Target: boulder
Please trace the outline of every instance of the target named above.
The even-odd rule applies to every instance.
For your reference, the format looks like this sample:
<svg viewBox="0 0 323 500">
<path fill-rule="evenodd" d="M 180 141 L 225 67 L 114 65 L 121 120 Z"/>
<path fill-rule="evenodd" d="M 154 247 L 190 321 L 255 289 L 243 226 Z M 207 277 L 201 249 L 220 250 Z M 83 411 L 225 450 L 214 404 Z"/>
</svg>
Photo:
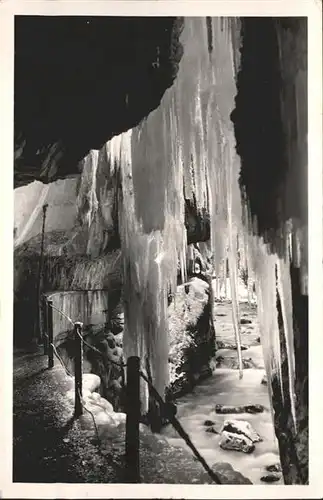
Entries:
<svg viewBox="0 0 323 500">
<path fill-rule="evenodd" d="M 241 325 L 248 324 L 252 324 L 252 321 L 248 319 L 244 318 L 241 318 L 240 323 Z"/>
<path fill-rule="evenodd" d="M 279 481 L 281 479 L 282 475 L 281 473 L 276 473 L 272 472 L 272 473 L 267 474 L 261 477 L 261 481 L 269 483 L 271 483 Z"/>
<path fill-rule="evenodd" d="M 262 413 L 264 410 L 264 406 L 260 404 L 255 404 L 253 405 L 247 405 L 244 407 L 246 412 L 249 413 L 253 414 L 258 413 Z"/>
<path fill-rule="evenodd" d="M 225 450 L 231 450 L 238 451 L 246 453 L 250 453 L 254 451 L 255 447 L 254 443 L 248 437 L 243 434 L 237 434 L 225 431 L 221 432 L 220 447 Z"/>
<path fill-rule="evenodd" d="M 221 432 L 236 434 L 240 436 L 242 435 L 246 437 L 253 443 L 262 441 L 262 439 L 259 435 L 251 425 L 250 423 L 244 420 L 235 420 L 226 420 L 223 425 Z"/>
<path fill-rule="evenodd" d="M 228 405 L 216 404 L 215 407 L 215 412 L 219 414 L 232 414 L 243 413 L 245 412 L 244 408 L 245 407 L 241 405 L 239 406 Z"/>
<path fill-rule="evenodd" d="M 236 344 L 227 343 L 219 340 L 220 341 L 216 341 L 217 350 L 223 349 L 236 350 L 237 350 L 237 348 Z M 241 350 L 247 350 L 248 348 L 247 346 L 243 345 L 241 345 Z"/>
<path fill-rule="evenodd" d="M 219 430 L 218 432 L 213 425 L 208 427 L 205 430 L 205 432 L 215 434 L 219 434 Z"/>
<path fill-rule="evenodd" d="M 280 463 L 277 463 L 275 464 L 268 465 L 264 468 L 269 472 L 273 472 L 277 473 L 282 471 L 282 469 Z"/>
<path fill-rule="evenodd" d="M 215 424 L 215 422 L 211 420 L 207 420 L 209 419 L 205 420 L 203 425 L 207 426 L 211 426 Z"/>
<path fill-rule="evenodd" d="M 268 384 L 267 379 L 266 373 L 262 378 L 261 383 L 261 384 L 266 385 Z"/>
<path fill-rule="evenodd" d="M 250 413 L 252 414 L 257 413 L 262 413 L 265 409 L 263 405 L 258 404 L 250 405 L 239 405 L 235 406 L 231 405 L 224 405 L 218 404 L 216 405 L 215 406 L 215 412 L 219 414 L 229 414 Z"/>
<path fill-rule="evenodd" d="M 220 462 L 212 465 L 212 470 L 218 475 L 220 480 L 221 480 L 221 484 L 253 484 L 250 480 L 238 471 L 234 470 L 230 463 Z"/>
</svg>

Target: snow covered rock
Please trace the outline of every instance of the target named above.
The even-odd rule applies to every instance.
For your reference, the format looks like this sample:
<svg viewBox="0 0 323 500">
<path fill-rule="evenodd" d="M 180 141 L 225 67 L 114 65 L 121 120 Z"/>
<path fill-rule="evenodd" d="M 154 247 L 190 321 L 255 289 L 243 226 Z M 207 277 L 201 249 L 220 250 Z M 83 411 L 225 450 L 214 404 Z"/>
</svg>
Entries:
<svg viewBox="0 0 323 500">
<path fill-rule="evenodd" d="M 83 391 L 84 391 L 88 390 L 92 392 L 99 387 L 100 387 L 101 381 L 99 376 L 92 373 L 85 373 L 87 374 L 83 374 L 82 381 L 83 387 Z"/>
<path fill-rule="evenodd" d="M 274 463 L 276 464 L 271 464 L 266 466 L 265 469 L 269 472 L 275 472 L 277 473 L 282 471 L 282 469 L 280 463 Z"/>
<path fill-rule="evenodd" d="M 119 423 L 114 418 L 112 414 L 109 414 L 103 411 L 102 411 L 96 415 L 95 419 L 99 434 L 101 436 L 106 435 L 104 434 L 110 435 L 113 433 L 117 432 L 117 430 Z"/>
<path fill-rule="evenodd" d="M 108 413 L 112 413 L 114 412 L 112 404 L 108 401 L 100 396 L 100 394 L 93 392 L 88 396 L 87 401 L 90 404 L 95 406 L 99 406 L 102 410 L 107 412 Z"/>
<path fill-rule="evenodd" d="M 75 400 L 75 389 L 73 388 L 65 393 L 65 396 L 71 404 L 74 404 Z M 87 399 L 91 394 L 91 391 L 87 390 L 83 390 L 82 392 L 82 396 L 83 400 Z"/>
<path fill-rule="evenodd" d="M 125 424 L 126 422 L 126 414 L 122 412 L 115 412 L 113 416 L 115 420 L 116 420 L 119 425 L 121 424 Z"/>
<path fill-rule="evenodd" d="M 245 453 L 249 453 L 254 452 L 255 446 L 251 439 L 250 439 L 243 434 L 237 434 L 225 431 L 221 432 L 220 446 L 222 449 L 229 450 L 240 451 Z"/>
<path fill-rule="evenodd" d="M 92 392 L 90 396 L 92 400 L 96 402 L 100 400 L 101 398 L 100 394 L 96 392 Z"/>
<path fill-rule="evenodd" d="M 262 441 L 262 439 L 259 435 L 251 425 L 250 423 L 244 420 L 226 420 L 223 425 L 221 433 L 226 432 L 235 434 L 239 435 L 243 435 L 249 439 L 253 443 Z"/>
</svg>

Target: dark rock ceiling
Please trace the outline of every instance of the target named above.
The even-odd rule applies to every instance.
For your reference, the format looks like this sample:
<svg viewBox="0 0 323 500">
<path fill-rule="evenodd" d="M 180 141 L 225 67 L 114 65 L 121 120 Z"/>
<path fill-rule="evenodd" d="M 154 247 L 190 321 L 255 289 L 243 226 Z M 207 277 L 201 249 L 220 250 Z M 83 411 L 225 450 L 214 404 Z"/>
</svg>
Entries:
<svg viewBox="0 0 323 500">
<path fill-rule="evenodd" d="M 15 24 L 15 187 L 39 179 L 46 182 L 78 172 L 77 165 L 90 149 L 97 149 L 113 136 L 134 126 L 157 107 L 166 89 L 172 85 L 182 53 L 179 37 L 183 23 L 182 18 L 58 17 L 16 16 Z M 42 168 L 48 159 L 53 146 L 57 146 L 54 161 L 56 168 L 49 171 Z"/>
</svg>

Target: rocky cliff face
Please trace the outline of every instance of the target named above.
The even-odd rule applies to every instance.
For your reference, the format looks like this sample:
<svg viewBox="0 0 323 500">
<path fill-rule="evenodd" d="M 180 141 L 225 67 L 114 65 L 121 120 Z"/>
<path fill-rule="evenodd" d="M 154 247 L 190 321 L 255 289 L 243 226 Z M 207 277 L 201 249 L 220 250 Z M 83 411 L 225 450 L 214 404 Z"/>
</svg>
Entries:
<svg viewBox="0 0 323 500">
<path fill-rule="evenodd" d="M 211 319 L 210 302 L 209 298 L 210 294 L 209 284 L 205 281 L 198 278 L 192 278 L 187 284 L 179 286 L 172 302 L 169 307 L 169 325 L 170 347 L 169 355 L 170 371 L 170 385 L 168 389 L 169 394 L 173 397 L 177 397 L 193 388 L 196 383 L 204 377 L 211 375 L 212 371 L 210 363 L 215 353 L 215 333 Z"/>
<path fill-rule="evenodd" d="M 305 484 L 308 480 L 308 317 L 307 267 L 307 80 L 307 22 L 305 18 L 282 19 L 267 18 L 255 22 L 251 19 L 243 19 L 242 24 L 243 45 L 241 51 L 241 66 L 237 81 L 236 107 L 232 114 L 237 142 L 237 150 L 241 158 L 241 184 L 247 196 L 251 211 L 257 218 L 259 231 L 270 244 L 272 250 L 283 254 L 283 246 L 278 235 L 283 234 L 285 221 L 291 221 L 299 234 L 299 248 L 293 255 L 290 271 L 293 303 L 292 324 L 294 339 L 293 345 L 295 356 L 295 400 L 297 405 L 296 432 L 291 416 L 292 399 L 288 396 L 282 401 L 277 377 L 273 378 L 272 385 L 276 432 L 280 445 L 285 484 Z M 281 308 L 283 300 L 280 296 L 277 306 L 280 316 L 279 344 L 283 362 L 283 385 L 287 391 L 290 374 L 286 341 Z"/>
</svg>

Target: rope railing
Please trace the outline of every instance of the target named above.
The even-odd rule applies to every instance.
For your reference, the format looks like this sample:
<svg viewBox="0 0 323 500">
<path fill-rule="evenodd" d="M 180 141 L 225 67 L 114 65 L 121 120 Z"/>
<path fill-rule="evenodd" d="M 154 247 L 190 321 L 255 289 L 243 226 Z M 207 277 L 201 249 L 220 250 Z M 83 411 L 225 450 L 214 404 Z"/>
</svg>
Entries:
<svg viewBox="0 0 323 500">
<path fill-rule="evenodd" d="M 50 307 L 58 312 L 64 317 L 74 326 L 75 326 L 75 322 L 73 322 L 71 318 L 66 314 L 60 310 L 55 306 L 52 303 L 52 302 L 47 301 L 47 302 L 50 306 Z"/>
<path fill-rule="evenodd" d="M 145 369 L 138 357 L 138 374 L 148 385 L 151 395 L 163 410 L 169 421 L 180 436 L 191 450 L 196 458 L 213 481 L 217 484 L 222 484 L 219 476 L 211 469 L 204 458 L 199 452 L 177 418 L 154 386 L 145 373 Z M 79 339 L 76 358 L 83 358 L 83 344 L 97 354 L 104 358 L 106 357 L 99 349 L 85 341 L 80 331 L 83 324 L 79 322 L 75 322 L 67 315 L 54 306 L 51 301 L 47 301 L 50 307 L 56 310 L 69 321 L 73 325 L 75 334 L 75 340 Z M 82 370 L 78 369 L 79 373 L 75 373 L 75 413 L 75 417 L 79 416 L 82 412 L 81 408 L 91 414 L 95 429 L 99 448 L 100 444 L 99 435 L 94 415 L 84 404 L 82 396 L 82 382 L 76 378 L 82 378 Z M 73 376 L 66 367 L 53 342 L 49 343 L 55 355 L 59 360 L 67 375 Z M 129 372 L 129 366 L 134 364 L 128 362 L 136 359 L 130 357 L 127 364 L 125 363 L 119 363 L 109 358 L 109 362 L 121 368 L 128 368 Z M 136 439 L 139 441 L 139 415 L 135 419 L 135 423 L 137 427 L 137 435 Z M 134 408 L 128 406 L 127 410 L 127 420 L 129 420 L 129 412 L 133 414 Z M 139 442 L 137 451 L 138 458 L 135 462 L 139 469 Z M 131 476 L 137 476 L 132 469 Z M 132 372 L 132 376 L 126 379 L 131 380 L 135 372 Z M 131 482 L 139 482 L 138 477 Z M 126 451 L 127 449 L 127 431 L 126 433 Z M 131 456 L 130 461 L 134 462 Z"/>
</svg>

